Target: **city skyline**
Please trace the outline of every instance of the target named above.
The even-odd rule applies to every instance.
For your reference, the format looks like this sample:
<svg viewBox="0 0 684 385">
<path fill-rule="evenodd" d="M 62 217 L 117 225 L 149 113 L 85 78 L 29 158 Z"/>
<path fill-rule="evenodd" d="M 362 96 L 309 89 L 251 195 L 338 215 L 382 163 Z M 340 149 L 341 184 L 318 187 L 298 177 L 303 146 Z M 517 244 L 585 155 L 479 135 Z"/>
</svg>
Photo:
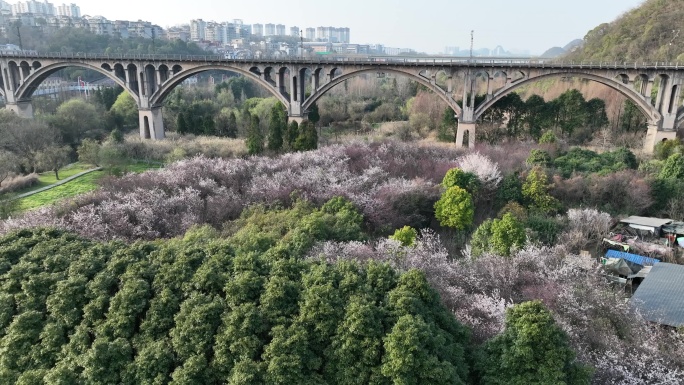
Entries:
<svg viewBox="0 0 684 385">
<path fill-rule="evenodd" d="M 430 3 L 430 7 L 418 6 L 408 0 L 368 2 L 349 0 L 344 3 L 326 4 L 311 0 L 302 0 L 288 12 L 290 4 L 269 0 L 239 3 L 230 7 L 217 7 L 210 0 L 194 0 L 190 9 L 187 2 L 176 0 L 165 1 L 162 8 L 158 3 L 146 3 L 130 0 L 121 0 L 117 2 L 104 2 L 93 0 L 76 0 L 83 15 L 101 15 L 110 19 L 142 19 L 166 27 L 189 23 L 191 19 L 222 21 L 241 18 L 246 24 L 284 24 L 289 28 L 295 26 L 301 28 L 336 25 L 349 27 L 352 31 L 351 42 L 356 43 L 378 43 L 390 46 L 411 48 L 428 53 L 442 52 L 448 46 L 466 49 L 470 47 L 470 33 L 474 30 L 474 48 L 503 46 L 506 50 L 528 50 L 532 55 L 537 55 L 554 46 L 562 46 L 577 38 L 583 38 L 588 31 L 602 23 L 612 21 L 625 12 L 641 4 L 644 0 L 576 0 L 569 6 L 561 6 L 555 2 L 539 0 L 522 0 L 513 5 L 505 0 L 491 0 L 477 5 L 461 0 L 437 0 Z"/>
</svg>

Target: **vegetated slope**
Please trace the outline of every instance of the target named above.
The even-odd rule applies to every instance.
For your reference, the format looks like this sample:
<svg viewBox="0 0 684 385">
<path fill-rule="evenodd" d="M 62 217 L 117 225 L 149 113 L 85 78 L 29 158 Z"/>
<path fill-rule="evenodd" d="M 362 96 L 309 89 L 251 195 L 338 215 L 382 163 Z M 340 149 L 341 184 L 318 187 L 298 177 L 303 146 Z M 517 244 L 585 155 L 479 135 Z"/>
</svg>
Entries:
<svg viewBox="0 0 684 385">
<path fill-rule="evenodd" d="M 684 0 L 647 0 L 640 6 L 627 12 L 613 22 L 601 24 L 587 33 L 584 39 L 584 45 L 574 53 L 570 53 L 566 58 L 577 60 L 606 61 L 644 61 L 648 62 L 663 61 L 684 61 Z"/>
<path fill-rule="evenodd" d="M 433 217 L 433 204 L 439 197 L 438 185 L 447 170 L 455 166 L 460 150 L 449 148 L 411 146 L 407 144 L 389 142 L 368 144 L 354 143 L 344 146 L 332 146 L 309 152 L 287 154 L 277 157 L 253 157 L 246 159 L 209 159 L 202 157 L 185 160 L 171 165 L 162 170 L 105 181 L 101 190 L 84 195 L 58 207 L 40 209 L 17 218 L 0 223 L 0 232 L 30 226 L 57 226 L 74 231 L 85 237 L 99 239 L 151 240 L 182 235 L 194 224 L 208 224 L 220 229 L 225 222 L 238 218 L 243 209 L 255 203 L 290 205 L 293 192 L 318 204 L 340 195 L 348 198 L 360 208 L 370 229 L 387 234 L 404 225 L 420 228 L 428 227 Z"/>
<path fill-rule="evenodd" d="M 464 384 L 469 374 L 466 351 L 469 333 L 442 304 L 423 273 L 415 270 L 399 274 L 387 264 L 330 263 L 303 260 L 299 257 L 316 240 L 360 240 L 361 217 L 348 201 L 337 197 L 318 209 L 303 201 L 290 210 L 268 211 L 256 208 L 242 218 L 237 230 L 229 239 L 221 239 L 208 227 L 191 230 L 183 239 L 125 244 L 121 242 L 95 243 L 58 230 L 22 230 L 0 239 L 0 383 L 93 384 L 316 384 L 397 383 Z"/>
</svg>

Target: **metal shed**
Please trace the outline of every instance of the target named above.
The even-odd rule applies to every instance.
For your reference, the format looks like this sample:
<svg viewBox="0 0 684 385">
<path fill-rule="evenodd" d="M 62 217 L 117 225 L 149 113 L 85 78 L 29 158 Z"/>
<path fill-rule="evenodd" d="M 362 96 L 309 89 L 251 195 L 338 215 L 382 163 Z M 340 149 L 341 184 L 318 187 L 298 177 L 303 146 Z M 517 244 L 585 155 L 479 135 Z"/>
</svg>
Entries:
<svg viewBox="0 0 684 385">
<path fill-rule="evenodd" d="M 676 327 L 684 326 L 684 265 L 680 265 L 665 263 L 658 263 L 652 267 L 650 272 L 636 291 L 630 302 L 647 320 L 661 324 Z"/>
</svg>

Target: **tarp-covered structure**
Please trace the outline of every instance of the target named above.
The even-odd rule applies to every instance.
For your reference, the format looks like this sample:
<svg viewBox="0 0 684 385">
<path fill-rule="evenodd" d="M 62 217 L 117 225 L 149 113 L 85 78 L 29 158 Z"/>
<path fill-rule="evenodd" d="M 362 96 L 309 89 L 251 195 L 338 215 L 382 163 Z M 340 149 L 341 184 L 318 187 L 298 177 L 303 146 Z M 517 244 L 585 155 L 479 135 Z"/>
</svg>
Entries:
<svg viewBox="0 0 684 385">
<path fill-rule="evenodd" d="M 650 272 L 645 278 L 636 291 L 630 302 L 647 320 L 661 324 L 676 327 L 684 326 L 684 266 L 680 265 L 665 263 L 658 263 L 652 267 Z"/>
</svg>

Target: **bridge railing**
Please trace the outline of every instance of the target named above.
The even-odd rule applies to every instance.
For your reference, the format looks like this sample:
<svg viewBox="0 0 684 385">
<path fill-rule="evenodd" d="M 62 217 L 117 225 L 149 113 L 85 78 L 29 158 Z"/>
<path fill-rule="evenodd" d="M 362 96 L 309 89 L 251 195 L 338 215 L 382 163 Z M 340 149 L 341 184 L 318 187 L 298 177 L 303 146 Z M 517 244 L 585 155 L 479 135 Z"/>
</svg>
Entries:
<svg viewBox="0 0 684 385">
<path fill-rule="evenodd" d="M 294 58 L 290 57 L 276 58 L 233 58 L 222 55 L 195 55 L 121 54 L 105 54 L 78 52 L 74 53 L 57 52 L 51 53 L 41 53 L 33 51 L 18 51 L 0 51 L 0 58 L 9 58 L 13 57 L 29 61 L 37 59 L 70 60 L 126 60 L 160 62 L 203 62 L 212 63 L 216 62 L 229 63 L 261 63 L 326 64 L 332 64 L 337 63 L 351 65 L 361 65 L 396 66 L 400 65 L 413 66 L 438 66 L 443 67 L 456 66 L 479 67 L 513 67 L 603 69 L 684 69 L 684 64 L 669 62 L 656 62 L 652 63 L 642 62 L 579 62 L 537 58 L 493 58 L 449 57 L 409 57 L 387 56 L 350 57 L 333 55 L 310 58 Z"/>
</svg>

